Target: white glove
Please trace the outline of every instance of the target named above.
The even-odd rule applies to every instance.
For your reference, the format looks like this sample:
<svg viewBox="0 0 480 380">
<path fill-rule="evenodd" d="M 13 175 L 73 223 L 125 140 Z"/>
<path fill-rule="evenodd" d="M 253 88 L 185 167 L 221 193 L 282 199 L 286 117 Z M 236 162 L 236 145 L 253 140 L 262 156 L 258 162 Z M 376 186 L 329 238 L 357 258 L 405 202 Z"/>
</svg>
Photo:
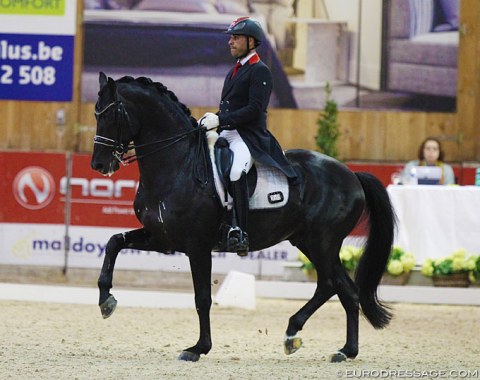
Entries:
<svg viewBox="0 0 480 380">
<path fill-rule="evenodd" d="M 206 112 L 203 117 L 200 119 L 199 124 L 201 127 L 205 127 L 208 130 L 215 129 L 219 127 L 219 117 L 215 114 L 210 112 Z"/>
</svg>

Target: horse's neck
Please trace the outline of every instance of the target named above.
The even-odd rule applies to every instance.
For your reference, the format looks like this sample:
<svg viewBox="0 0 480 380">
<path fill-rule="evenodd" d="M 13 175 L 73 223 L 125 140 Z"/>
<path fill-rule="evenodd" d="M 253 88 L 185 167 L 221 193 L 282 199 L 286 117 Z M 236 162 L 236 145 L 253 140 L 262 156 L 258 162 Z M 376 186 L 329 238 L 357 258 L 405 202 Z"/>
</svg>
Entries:
<svg viewBox="0 0 480 380">
<path fill-rule="evenodd" d="M 139 147 L 136 152 L 142 182 L 146 188 L 155 193 L 164 193 L 179 183 L 178 178 L 182 176 L 187 180 L 193 176 L 193 168 L 196 140 L 194 134 L 184 135 L 193 128 L 188 117 L 178 108 L 177 112 L 172 111 L 173 107 L 166 105 L 160 105 L 156 112 L 152 112 L 150 101 L 144 103 L 150 105 L 138 110 L 134 108 L 140 128 L 134 139 L 134 145 Z M 168 103 L 168 99 L 161 98 L 160 99 Z"/>
<path fill-rule="evenodd" d="M 186 179 L 193 176 L 193 166 L 195 150 L 192 141 L 192 135 L 167 147 L 164 147 L 172 142 L 153 144 L 146 148 L 141 149 L 136 154 L 140 157 L 138 163 L 141 179 L 144 186 L 155 191 L 163 192 L 178 184 L 178 178 L 182 177 Z M 135 141 L 135 145 L 140 145 L 157 141 L 165 140 L 165 138 L 150 137 L 146 139 Z"/>
</svg>

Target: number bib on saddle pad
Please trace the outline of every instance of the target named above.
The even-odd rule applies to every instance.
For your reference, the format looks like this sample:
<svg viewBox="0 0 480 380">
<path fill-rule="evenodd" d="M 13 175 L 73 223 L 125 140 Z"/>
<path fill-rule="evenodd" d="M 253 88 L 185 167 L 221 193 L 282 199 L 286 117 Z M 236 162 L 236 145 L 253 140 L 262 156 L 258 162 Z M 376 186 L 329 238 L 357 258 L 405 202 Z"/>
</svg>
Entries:
<svg viewBox="0 0 480 380">
<path fill-rule="evenodd" d="M 255 162 L 254 165 L 257 173 L 257 180 L 254 192 L 250 195 L 249 202 L 249 210 L 262 209 L 271 209 L 285 206 L 288 200 L 289 194 L 289 186 L 287 177 L 278 169 Z M 216 190 L 223 205 L 225 205 L 225 186 L 218 172 L 215 158 L 214 145 L 218 138 L 217 132 L 208 131 L 207 136 Z M 227 204 L 228 209 L 232 209 L 232 197 L 228 193 Z"/>
</svg>

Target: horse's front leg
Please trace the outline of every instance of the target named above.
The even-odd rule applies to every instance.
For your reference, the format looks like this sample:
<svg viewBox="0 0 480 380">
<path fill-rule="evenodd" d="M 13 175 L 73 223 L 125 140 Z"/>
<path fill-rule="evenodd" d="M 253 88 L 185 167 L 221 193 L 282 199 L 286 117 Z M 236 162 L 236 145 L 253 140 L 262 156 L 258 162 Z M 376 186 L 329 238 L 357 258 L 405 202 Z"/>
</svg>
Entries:
<svg viewBox="0 0 480 380">
<path fill-rule="evenodd" d="M 99 298 L 99 304 L 103 318 L 108 318 L 115 310 L 117 303 L 116 299 L 110 293 L 110 289 L 112 288 L 113 274 L 116 259 L 120 251 L 125 248 L 145 250 L 149 249 L 150 240 L 149 237 L 150 235 L 144 228 L 114 235 L 109 240 L 106 246 L 104 260 L 98 281 L 98 285 L 100 293 Z"/>
<path fill-rule="evenodd" d="M 178 358 L 179 360 L 190 361 L 198 361 L 201 354 L 207 354 L 210 350 L 212 346 L 210 323 L 210 310 L 212 302 L 211 295 L 211 278 L 212 260 L 210 251 L 202 252 L 189 253 L 189 257 L 195 293 L 195 304 L 197 312 L 199 318 L 200 334 L 198 342 L 193 346 L 182 351 Z"/>
</svg>

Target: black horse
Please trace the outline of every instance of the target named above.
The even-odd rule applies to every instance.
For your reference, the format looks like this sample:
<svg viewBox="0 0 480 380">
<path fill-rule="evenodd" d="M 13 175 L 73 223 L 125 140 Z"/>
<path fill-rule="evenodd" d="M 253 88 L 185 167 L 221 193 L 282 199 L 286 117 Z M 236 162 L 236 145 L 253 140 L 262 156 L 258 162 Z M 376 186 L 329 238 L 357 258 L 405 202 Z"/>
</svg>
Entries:
<svg viewBox="0 0 480 380">
<path fill-rule="evenodd" d="M 99 304 L 104 318 L 110 317 L 116 306 L 116 299 L 110 294 L 116 257 L 121 249 L 126 248 L 163 252 L 180 251 L 187 255 L 190 263 L 195 293 L 195 303 L 200 325 L 200 335 L 197 343 L 181 352 L 178 359 L 197 362 L 201 354 L 207 354 L 212 347 L 210 324 L 212 251 L 218 249 L 219 236 L 226 211 L 219 200 L 212 179 L 212 170 L 208 158 L 205 131 L 191 115 L 189 109 L 166 87 L 147 78 L 124 77 L 115 81 L 100 73 L 100 90 L 96 106 L 97 128 L 91 167 L 104 175 L 110 175 L 119 169 L 119 164 L 137 160 L 140 173 L 140 182 L 134 203 L 136 215 L 143 228 L 112 236 L 107 244 L 105 257 L 98 283 L 100 293 Z M 395 216 L 387 193 L 378 179 L 367 173 L 354 173 L 341 163 L 327 156 L 311 151 L 290 149 L 286 154 L 300 177 L 297 183 L 291 185 L 287 205 L 274 210 L 254 210 L 250 212 L 248 231 L 251 250 L 260 250 L 287 239 L 308 257 L 314 265 L 318 273 L 317 287 L 313 297 L 296 313 L 290 317 L 284 342 L 285 353 L 292 354 L 303 344 L 297 334 L 315 311 L 336 293 L 345 310 L 347 319 L 347 334 L 345 346 L 331 356 L 331 361 L 339 361 L 356 357 L 358 353 L 359 308 L 374 328 L 385 328 L 393 315 L 377 298 L 377 288 L 385 268 L 392 245 L 395 223 Z M 353 281 L 348 276 L 339 259 L 339 253 L 343 240 L 356 226 L 364 213 L 368 218 L 369 233 L 364 252 Z M 135 155 L 127 156 L 127 152 L 135 148 Z"/>
</svg>

